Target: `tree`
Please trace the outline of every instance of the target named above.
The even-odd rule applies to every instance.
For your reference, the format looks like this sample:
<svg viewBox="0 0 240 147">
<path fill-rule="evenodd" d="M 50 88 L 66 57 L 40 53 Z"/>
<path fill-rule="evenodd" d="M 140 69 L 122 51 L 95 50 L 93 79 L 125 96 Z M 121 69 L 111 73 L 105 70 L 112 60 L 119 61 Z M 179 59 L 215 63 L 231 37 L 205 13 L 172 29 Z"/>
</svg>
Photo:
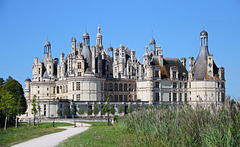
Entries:
<svg viewBox="0 0 240 147">
<path fill-rule="evenodd" d="M 88 107 L 86 111 L 88 116 L 91 115 L 92 115 L 92 109 L 91 109 Z"/>
<path fill-rule="evenodd" d="M 83 115 L 85 113 L 83 108 L 79 108 L 78 111 L 79 117 L 80 119 L 80 115 Z"/>
<path fill-rule="evenodd" d="M 38 119 L 37 126 L 39 126 L 40 113 L 40 103 L 38 98 L 37 105 L 38 115 L 37 119 L 38 117 L 37 121 Z"/>
<path fill-rule="evenodd" d="M 16 123 L 16 127 L 17 125 L 17 115 L 25 114 L 27 108 L 26 99 L 25 100 L 23 89 L 21 84 L 17 81 L 11 78 L 13 77 L 9 76 L 7 80 L 5 81 L 7 81 L 2 88 L 1 92 L 1 96 L 3 96 L 7 94 L 7 92 L 11 92 L 10 93 L 12 96 L 14 100 L 16 105 L 15 106 L 14 112 L 11 116 L 10 115 L 8 119 L 12 119 L 15 115 Z"/>
<path fill-rule="evenodd" d="M 95 116 L 96 118 L 96 116 L 99 112 L 99 110 L 97 106 L 94 106 L 94 108 L 93 112 Z"/>
<path fill-rule="evenodd" d="M 69 110 L 66 106 L 64 109 L 65 120 L 66 119 L 69 112 Z"/>
<path fill-rule="evenodd" d="M 127 110 L 127 113 L 132 113 L 133 111 L 133 109 L 131 105 L 130 104 Z"/>
<path fill-rule="evenodd" d="M 3 78 L 0 78 L 0 86 L 3 86 L 5 81 L 4 80 Z"/>
<path fill-rule="evenodd" d="M 107 113 L 109 113 L 109 109 L 107 104 L 105 104 L 102 109 L 102 114 L 105 115 Z"/>
<path fill-rule="evenodd" d="M 57 113 L 58 115 L 58 117 L 59 119 L 62 114 L 62 110 L 58 108 Z"/>
<path fill-rule="evenodd" d="M 135 110 L 138 111 L 142 110 L 142 107 L 138 105 L 137 106 Z"/>
<path fill-rule="evenodd" d="M 37 110 L 36 97 L 36 95 L 34 95 L 32 101 L 32 113 L 34 117 L 33 121 L 34 127 L 35 125 L 35 115 L 36 115 L 38 111 Z"/>
<path fill-rule="evenodd" d="M 115 109 L 113 105 L 110 109 L 110 112 L 113 116 L 115 113 Z"/>
<path fill-rule="evenodd" d="M 74 115 L 76 115 L 76 110 L 73 106 L 71 109 L 72 118 L 74 118 Z"/>
<path fill-rule="evenodd" d="M 119 115 L 120 114 L 123 113 L 124 109 L 123 108 L 121 104 L 118 110 Z"/>
<path fill-rule="evenodd" d="M 7 128 L 7 121 L 11 115 L 15 115 L 16 111 L 16 102 L 13 96 L 10 92 L 8 92 L 3 95 L 2 96 L 0 100 L 0 109 L 3 113 L 5 116 L 4 132 Z"/>
</svg>

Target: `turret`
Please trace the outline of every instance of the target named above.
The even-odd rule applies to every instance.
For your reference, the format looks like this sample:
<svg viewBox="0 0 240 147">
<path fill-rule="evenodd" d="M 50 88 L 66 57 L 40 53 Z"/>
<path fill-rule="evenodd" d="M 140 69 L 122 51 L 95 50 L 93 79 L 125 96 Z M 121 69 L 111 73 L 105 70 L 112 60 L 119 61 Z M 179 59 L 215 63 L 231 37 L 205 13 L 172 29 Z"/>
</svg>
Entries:
<svg viewBox="0 0 240 147">
<path fill-rule="evenodd" d="M 71 44 L 72 53 L 75 55 L 76 51 L 76 40 L 77 39 L 73 38 L 72 37 Z"/>
<path fill-rule="evenodd" d="M 102 47 L 102 35 L 100 31 L 100 25 L 98 25 L 98 34 L 96 36 L 96 46 Z"/>
</svg>

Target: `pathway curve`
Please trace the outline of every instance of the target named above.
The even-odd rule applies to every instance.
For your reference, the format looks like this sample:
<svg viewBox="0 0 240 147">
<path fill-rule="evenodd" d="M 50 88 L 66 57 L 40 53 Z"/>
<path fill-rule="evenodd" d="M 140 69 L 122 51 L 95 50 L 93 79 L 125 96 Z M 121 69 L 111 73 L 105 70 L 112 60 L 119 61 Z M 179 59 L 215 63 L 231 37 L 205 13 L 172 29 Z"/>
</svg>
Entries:
<svg viewBox="0 0 240 147">
<path fill-rule="evenodd" d="M 66 130 L 59 132 L 50 134 L 43 136 L 18 144 L 13 146 L 14 147 L 52 147 L 57 145 L 64 140 L 72 136 L 80 133 L 85 131 L 89 128 L 90 124 L 84 124 L 81 127 L 82 123 L 76 123 L 76 126 L 78 127 L 71 126 L 59 127 L 57 128 L 61 128 L 66 129 Z M 69 122 L 67 123 L 71 123 L 73 122 Z"/>
</svg>

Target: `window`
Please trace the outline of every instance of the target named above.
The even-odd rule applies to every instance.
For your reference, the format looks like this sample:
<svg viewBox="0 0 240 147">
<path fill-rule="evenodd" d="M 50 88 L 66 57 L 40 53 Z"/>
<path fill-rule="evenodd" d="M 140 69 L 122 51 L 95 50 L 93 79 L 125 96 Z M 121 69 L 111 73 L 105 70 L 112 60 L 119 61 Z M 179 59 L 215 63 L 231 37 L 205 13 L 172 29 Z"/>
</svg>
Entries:
<svg viewBox="0 0 240 147">
<path fill-rule="evenodd" d="M 78 69 L 81 69 L 81 62 L 78 62 Z"/>
<path fill-rule="evenodd" d="M 221 87 L 224 88 L 225 87 L 224 82 L 222 82 Z"/>
<path fill-rule="evenodd" d="M 156 96 L 155 99 L 157 101 L 159 101 L 159 93 L 156 93 L 155 96 Z"/>
<path fill-rule="evenodd" d="M 51 69 L 51 66 L 49 66 L 49 69 Z"/>
<path fill-rule="evenodd" d="M 80 101 L 80 94 L 77 94 L 76 96 L 76 100 L 79 101 Z"/>
<path fill-rule="evenodd" d="M 41 72 L 40 68 L 38 70 L 40 75 L 40 70 Z"/>
<path fill-rule="evenodd" d="M 49 93 L 47 93 L 47 96 L 49 96 Z"/>
<path fill-rule="evenodd" d="M 38 91 L 38 94 L 40 94 L 40 91 Z"/>
<path fill-rule="evenodd" d="M 115 73 L 117 73 L 117 67 L 115 67 Z"/>
<path fill-rule="evenodd" d="M 80 82 L 76 82 L 76 90 L 80 90 Z"/>
<path fill-rule="evenodd" d="M 119 101 L 122 102 L 123 100 L 123 95 L 119 95 Z"/>
<path fill-rule="evenodd" d="M 155 71 L 155 77 L 158 78 L 159 78 L 159 71 Z"/>
<path fill-rule="evenodd" d="M 46 104 L 44 104 L 44 116 L 46 116 Z"/>
<path fill-rule="evenodd" d="M 182 101 L 182 93 L 180 93 L 180 94 L 179 97 L 180 95 L 179 101 Z"/>
<path fill-rule="evenodd" d="M 59 93 L 59 86 L 57 86 L 57 93 Z"/>
<path fill-rule="evenodd" d="M 108 90 L 111 91 L 113 91 L 113 84 L 111 82 L 108 86 Z"/>
<path fill-rule="evenodd" d="M 173 88 L 177 88 L 177 83 L 175 82 L 173 82 Z"/>
<path fill-rule="evenodd" d="M 66 92 L 68 92 L 68 86 L 66 84 Z"/>
<path fill-rule="evenodd" d="M 169 93 L 169 101 L 171 101 L 171 93 Z"/>
<path fill-rule="evenodd" d="M 159 82 L 155 82 L 155 88 L 159 88 Z"/>
<path fill-rule="evenodd" d="M 49 88 L 46 89 L 49 90 Z"/>
<path fill-rule="evenodd" d="M 114 95 L 114 100 L 112 101 L 116 101 L 114 102 L 118 101 L 118 95 Z"/>
<path fill-rule="evenodd" d="M 72 98 L 74 101 L 74 95 L 73 93 Z"/>
<path fill-rule="evenodd" d="M 174 70 L 173 75 L 173 79 L 176 79 L 176 72 Z"/>
<path fill-rule="evenodd" d="M 123 91 L 123 86 L 120 82 L 119 87 L 119 91 Z"/>
<path fill-rule="evenodd" d="M 72 90 L 74 90 L 74 82 L 72 82 Z"/>
<path fill-rule="evenodd" d="M 187 88 L 187 83 L 184 83 L 184 88 Z"/>
<path fill-rule="evenodd" d="M 114 91 L 118 91 L 118 84 L 116 82 L 114 85 Z"/>
<path fill-rule="evenodd" d="M 124 95 L 124 100 L 126 103 L 127 99 L 127 95 Z"/>
<path fill-rule="evenodd" d="M 127 91 L 127 84 L 124 84 L 124 91 Z"/>
<path fill-rule="evenodd" d="M 185 93 L 185 102 L 187 102 L 187 93 Z"/>
<path fill-rule="evenodd" d="M 174 102 L 177 101 L 177 93 L 173 93 L 173 100 Z"/>
<path fill-rule="evenodd" d="M 218 101 L 220 101 L 220 93 L 218 93 Z"/>
<path fill-rule="evenodd" d="M 62 108 L 62 104 L 60 104 L 60 108 Z"/>
<path fill-rule="evenodd" d="M 180 83 L 179 88 L 182 88 L 182 83 L 180 81 L 179 85 Z"/>
<path fill-rule="evenodd" d="M 78 76 L 81 76 L 81 72 L 78 72 Z"/>
<path fill-rule="evenodd" d="M 53 87 L 53 94 L 55 94 L 55 87 Z"/>
</svg>

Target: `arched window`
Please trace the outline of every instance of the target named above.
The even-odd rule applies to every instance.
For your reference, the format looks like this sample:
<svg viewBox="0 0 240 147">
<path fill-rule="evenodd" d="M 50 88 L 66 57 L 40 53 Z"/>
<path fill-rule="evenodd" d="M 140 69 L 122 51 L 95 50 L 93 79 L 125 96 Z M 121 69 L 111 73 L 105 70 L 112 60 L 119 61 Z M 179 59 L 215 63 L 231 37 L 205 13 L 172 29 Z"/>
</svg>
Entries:
<svg viewBox="0 0 240 147">
<path fill-rule="evenodd" d="M 108 85 L 108 91 L 113 91 L 113 85 L 114 84 L 110 83 Z"/>
<path fill-rule="evenodd" d="M 124 87 L 124 91 L 127 91 L 127 84 L 125 82 Z"/>
<path fill-rule="evenodd" d="M 116 82 L 114 85 L 114 91 L 118 91 L 118 84 Z"/>
<path fill-rule="evenodd" d="M 120 82 L 119 87 L 119 91 L 123 91 L 123 86 Z"/>
</svg>

